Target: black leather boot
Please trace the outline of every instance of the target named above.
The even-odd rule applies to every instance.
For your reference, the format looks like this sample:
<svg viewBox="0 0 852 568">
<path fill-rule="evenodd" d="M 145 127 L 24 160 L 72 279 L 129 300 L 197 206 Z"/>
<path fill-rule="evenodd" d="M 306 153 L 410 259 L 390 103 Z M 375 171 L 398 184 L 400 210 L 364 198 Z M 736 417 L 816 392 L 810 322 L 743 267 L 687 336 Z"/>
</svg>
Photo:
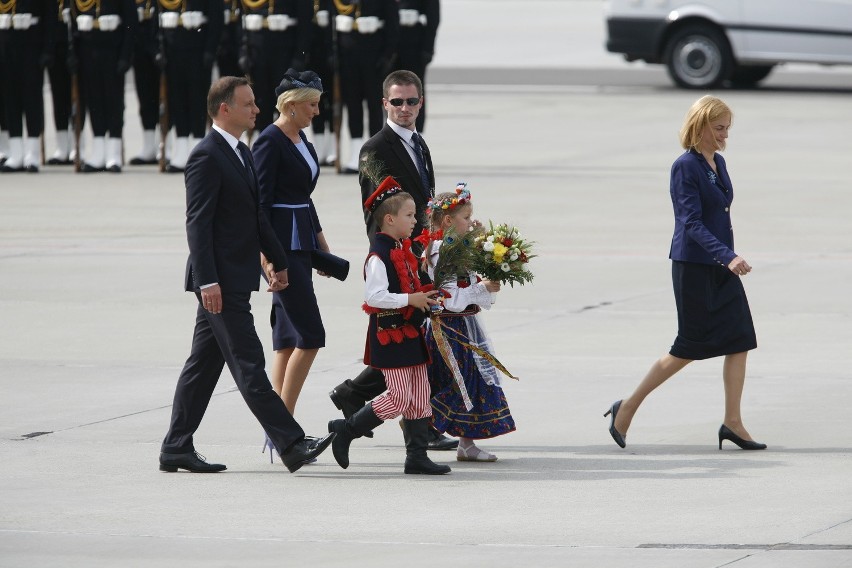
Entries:
<svg viewBox="0 0 852 568">
<path fill-rule="evenodd" d="M 367 404 L 345 420 L 341 419 L 329 421 L 327 430 L 337 434 L 332 443 L 332 449 L 335 459 L 342 469 L 347 469 L 349 464 L 349 448 L 352 441 L 367 434 L 384 422 L 375 415 L 371 404 Z"/>
<path fill-rule="evenodd" d="M 430 418 L 421 418 L 412 420 L 403 419 L 402 424 L 406 447 L 406 456 L 404 472 L 408 474 L 415 474 L 438 475 L 450 473 L 451 469 L 449 466 L 436 464 L 430 460 L 427 454 L 428 443 L 432 436 L 430 429 Z"/>
</svg>

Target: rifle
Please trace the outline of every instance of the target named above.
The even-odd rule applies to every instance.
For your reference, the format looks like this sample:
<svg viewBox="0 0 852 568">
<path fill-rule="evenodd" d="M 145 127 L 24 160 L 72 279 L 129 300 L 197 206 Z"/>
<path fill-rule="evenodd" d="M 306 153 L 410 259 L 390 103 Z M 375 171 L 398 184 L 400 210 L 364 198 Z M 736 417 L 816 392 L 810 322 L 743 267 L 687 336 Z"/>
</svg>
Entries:
<svg viewBox="0 0 852 568">
<path fill-rule="evenodd" d="M 342 170 L 342 156 L 340 140 L 341 136 L 342 114 L 342 102 L 340 72 L 338 40 L 338 34 L 336 26 L 336 18 L 330 14 L 330 21 L 332 36 L 332 127 L 334 131 L 334 143 L 336 160 L 335 167 L 336 174 L 340 174 Z"/>
<path fill-rule="evenodd" d="M 158 168 L 160 173 L 166 172 L 166 144 L 168 135 L 170 128 L 168 106 L 168 80 L 166 70 L 166 59 L 165 42 L 163 33 L 159 30 L 158 35 L 158 48 L 157 63 L 160 68 L 159 97 L 159 121 L 160 133 L 159 156 Z"/>
<path fill-rule="evenodd" d="M 80 172 L 82 162 L 80 152 L 80 141 L 82 126 L 82 112 L 80 103 L 78 69 L 78 63 L 75 51 L 74 42 L 73 23 L 75 19 L 74 1 L 69 3 L 69 16 L 66 23 L 68 46 L 68 54 L 66 63 L 70 76 L 71 115 L 74 131 L 74 172 Z"/>
</svg>

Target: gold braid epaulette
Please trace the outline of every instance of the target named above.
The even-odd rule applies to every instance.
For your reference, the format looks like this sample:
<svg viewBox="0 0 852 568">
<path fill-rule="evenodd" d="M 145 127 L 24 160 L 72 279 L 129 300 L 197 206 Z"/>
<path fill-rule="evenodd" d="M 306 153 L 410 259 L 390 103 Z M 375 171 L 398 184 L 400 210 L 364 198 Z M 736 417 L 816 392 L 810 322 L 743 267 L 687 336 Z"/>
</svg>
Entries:
<svg viewBox="0 0 852 568">
<path fill-rule="evenodd" d="M 183 0 L 158 0 L 161 7 L 168 11 L 177 11 L 179 7 L 181 12 L 185 12 L 185 6 Z"/>
<path fill-rule="evenodd" d="M 256 10 L 262 7 L 269 1 L 270 1 L 270 7 L 267 13 L 273 13 L 274 7 L 272 0 L 242 0 L 243 7 L 246 9 Z"/>
<path fill-rule="evenodd" d="M 8 2 L 4 2 L 0 0 L 0 14 L 5 14 L 10 12 L 14 12 L 16 7 L 16 0 L 9 0 Z"/>
<path fill-rule="evenodd" d="M 340 0 L 333 0 L 336 9 L 338 14 L 347 16 L 351 15 L 356 8 L 355 4 L 346 4 Z M 359 10 L 360 13 L 360 7 Z"/>
<path fill-rule="evenodd" d="M 84 13 L 89 11 L 92 7 L 92 6 L 96 5 L 96 17 L 100 15 L 100 0 L 75 0 L 75 4 L 77 8 L 78 13 Z"/>
</svg>

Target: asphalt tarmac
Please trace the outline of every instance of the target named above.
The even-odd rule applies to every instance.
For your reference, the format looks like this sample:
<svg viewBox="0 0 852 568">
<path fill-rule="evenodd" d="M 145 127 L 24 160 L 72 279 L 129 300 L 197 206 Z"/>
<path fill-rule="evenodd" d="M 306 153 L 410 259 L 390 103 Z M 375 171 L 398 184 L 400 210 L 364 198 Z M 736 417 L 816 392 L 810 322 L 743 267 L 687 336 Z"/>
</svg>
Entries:
<svg viewBox="0 0 852 568">
<path fill-rule="evenodd" d="M 750 354 L 743 408 L 747 428 L 770 449 L 755 453 L 716 444 L 723 411 L 721 360 L 694 363 L 650 396 L 632 424 L 626 450 L 612 443 L 603 414 L 612 402 L 629 394 L 653 361 L 668 350 L 677 330 L 667 257 L 672 227 L 667 171 L 680 152 L 676 135 L 689 104 L 702 93 L 676 90 L 653 68 L 642 81 L 607 80 L 619 67 L 602 55 L 600 65 L 563 67 L 584 80 L 565 85 L 531 80 L 432 83 L 426 132 L 441 191 L 467 180 L 477 218 L 515 223 L 537 245 L 532 285 L 504 289 L 484 319 L 501 361 L 521 379 L 504 384 L 518 431 L 481 444 L 500 459 L 486 464 L 456 462 L 454 452 L 431 452 L 431 458 L 454 468 L 448 477 L 404 476 L 400 428 L 391 422 L 353 444 L 350 469 L 340 470 L 329 451 L 294 475 L 261 453 L 263 434 L 225 372 L 196 437 L 198 451 L 229 469 L 213 475 L 159 473 L 156 458 L 168 423 L 175 381 L 189 350 L 196 301 L 181 289 L 186 252 L 183 179 L 148 167 L 126 167 L 123 174 L 74 175 L 68 167 L 44 168 L 40 174 L 0 175 L 0 567 L 301 566 L 539 566 L 817 568 L 852 566 L 852 455 L 850 347 L 852 343 L 852 225 L 848 173 L 850 108 L 844 73 L 799 68 L 774 75 L 763 90 L 718 92 L 735 111 L 726 157 L 735 189 L 733 216 L 737 250 L 755 269 L 745 279 L 760 346 Z M 353 262 L 347 282 L 315 279 L 327 336 L 298 404 L 295 416 L 310 434 L 319 434 L 337 413 L 325 394 L 333 385 L 360 372 L 366 324 L 359 267 L 367 251 L 356 178 L 323 171 L 314 199 L 332 251 Z M 269 295 L 261 291 L 252 297 L 256 326 L 267 348 Z M 140 137 L 131 96 L 127 111 L 128 156 Z M 435 61 L 435 77 L 461 69 Z M 591 15 L 593 2 L 566 2 Z M 473 61 L 484 77 L 502 73 Z M 476 10 L 486 3 L 462 1 L 457 6 Z"/>
</svg>

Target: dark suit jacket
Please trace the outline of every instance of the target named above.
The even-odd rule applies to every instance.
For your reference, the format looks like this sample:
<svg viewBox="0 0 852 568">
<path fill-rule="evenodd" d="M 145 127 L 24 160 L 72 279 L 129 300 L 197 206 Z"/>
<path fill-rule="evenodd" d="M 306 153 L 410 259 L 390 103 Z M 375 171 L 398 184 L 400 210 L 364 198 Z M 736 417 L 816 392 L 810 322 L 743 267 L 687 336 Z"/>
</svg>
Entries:
<svg viewBox="0 0 852 568">
<path fill-rule="evenodd" d="M 186 227 L 190 254 L 187 264 L 185 283 L 187 292 L 197 290 L 201 285 L 217 283 L 221 286 L 223 293 L 255 291 L 259 289 L 261 250 L 270 259 L 278 271 L 287 268 L 286 254 L 267 219 L 260 210 L 255 178 L 243 165 L 224 137 L 214 129 L 192 151 L 185 168 L 185 182 L 187 194 Z"/>
<path fill-rule="evenodd" d="M 316 234 L 323 231 L 311 196 L 317 184 L 318 177 L 312 177 L 310 166 L 296 146 L 274 123 L 263 130 L 251 148 L 257 168 L 260 207 L 271 223 L 280 241 L 286 250 L 315 250 L 318 246 Z M 300 132 L 301 140 L 317 164 L 318 160 L 313 145 L 308 142 L 303 132 Z M 303 205 L 308 207 L 287 208 L 273 207 L 274 204 Z"/>
<path fill-rule="evenodd" d="M 370 159 L 380 161 L 383 167 L 383 176 L 390 175 L 399 183 L 403 190 L 412 195 L 416 205 L 418 223 L 411 236 L 418 236 L 424 227 L 426 203 L 434 195 L 435 179 L 431 156 L 428 147 L 423 143 L 424 153 L 429 173 L 430 188 L 424 188 L 416 165 L 407 152 L 405 144 L 387 123 L 380 131 L 365 142 L 360 152 L 360 160 Z M 362 195 L 361 206 L 374 191 L 378 185 L 362 174 L 358 174 Z M 370 214 L 364 212 L 368 236 L 372 239 L 378 229 Z"/>
<path fill-rule="evenodd" d="M 675 226 L 669 257 L 674 260 L 726 266 L 735 258 L 733 230 L 731 222 L 730 208 L 733 198 L 733 189 L 723 157 L 717 153 L 715 158 L 718 174 L 714 172 L 701 153 L 694 151 L 687 151 L 674 162 L 671 172 L 670 190 L 675 216 Z"/>
</svg>

